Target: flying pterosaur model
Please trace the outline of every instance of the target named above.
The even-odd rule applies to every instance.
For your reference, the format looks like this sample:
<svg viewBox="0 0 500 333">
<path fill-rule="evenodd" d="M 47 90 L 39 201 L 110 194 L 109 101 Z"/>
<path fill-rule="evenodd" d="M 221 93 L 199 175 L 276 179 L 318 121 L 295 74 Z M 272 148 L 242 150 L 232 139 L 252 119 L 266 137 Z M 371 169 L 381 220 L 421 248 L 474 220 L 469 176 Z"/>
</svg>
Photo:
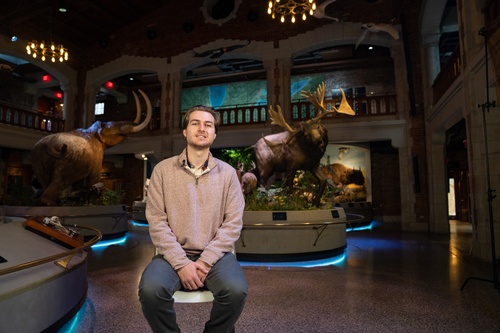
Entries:
<svg viewBox="0 0 500 333">
<path fill-rule="evenodd" d="M 379 24 L 373 23 L 364 23 L 366 24 L 362 24 L 361 29 L 363 30 L 362 33 L 358 39 L 358 40 L 355 47 L 356 48 L 361 44 L 366 37 L 367 37 L 368 33 L 376 33 L 383 32 L 387 33 L 393 38 L 396 40 L 400 39 L 399 38 L 399 32 L 394 26 L 390 24 L 378 23 Z"/>
<path fill-rule="evenodd" d="M 250 40 L 247 44 L 241 44 L 233 45 L 205 51 L 203 52 L 199 52 L 191 51 L 191 52 L 194 56 L 195 57 L 210 57 L 216 63 L 220 62 L 220 57 L 224 54 L 246 46 L 250 44 Z"/>
<path fill-rule="evenodd" d="M 328 15 L 326 15 L 325 10 L 328 5 L 336 1 L 337 0 L 327 0 L 317 6 L 313 13 L 313 16 L 318 19 L 330 19 L 338 22 L 339 20 L 338 18 L 332 17 Z"/>
</svg>

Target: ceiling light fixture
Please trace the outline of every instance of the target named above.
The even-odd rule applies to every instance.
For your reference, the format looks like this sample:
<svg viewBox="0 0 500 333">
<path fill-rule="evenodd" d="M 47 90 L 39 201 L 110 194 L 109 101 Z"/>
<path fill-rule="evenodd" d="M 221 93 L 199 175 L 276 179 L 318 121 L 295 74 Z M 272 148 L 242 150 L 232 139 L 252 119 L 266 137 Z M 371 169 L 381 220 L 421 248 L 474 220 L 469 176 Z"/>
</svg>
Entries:
<svg viewBox="0 0 500 333">
<path fill-rule="evenodd" d="M 273 19 L 279 16 L 282 23 L 284 23 L 289 16 L 291 22 L 295 24 L 296 16 L 302 17 L 302 20 L 306 20 L 308 14 L 312 16 L 314 11 L 316 8 L 316 4 L 314 0 L 270 0 L 268 4 L 268 9 L 267 13 L 271 15 Z"/>
<path fill-rule="evenodd" d="M 9 27 L 7 25 L 7 33 L 11 42 L 16 42 L 18 40 L 18 36 L 17 35 L 12 33 Z"/>
<path fill-rule="evenodd" d="M 67 6 L 65 5 L 65 1 L 61 0 L 59 4 L 59 9 L 58 7 L 59 12 L 64 13 L 68 12 L 67 11 Z"/>
<path fill-rule="evenodd" d="M 33 40 L 27 44 L 26 49 L 27 54 L 33 56 L 31 57 L 36 58 L 39 56 L 42 61 L 49 59 L 53 62 L 56 62 L 56 58 L 60 62 L 67 61 L 69 56 L 68 49 L 64 48 L 62 44 L 57 45 L 51 41 L 50 44 L 46 44 L 42 39 L 40 42 Z M 50 40 L 52 40 L 52 8 L 50 8 L 49 19 L 48 18 Z"/>
<path fill-rule="evenodd" d="M 40 54 L 42 62 L 49 59 L 54 63 L 56 59 L 62 62 L 67 61 L 69 56 L 68 50 L 61 45 L 57 45 L 52 42 L 48 46 L 43 40 L 39 42 L 34 40 L 27 44 L 26 48 L 27 54 L 32 56 L 33 58 L 37 58 Z"/>
</svg>

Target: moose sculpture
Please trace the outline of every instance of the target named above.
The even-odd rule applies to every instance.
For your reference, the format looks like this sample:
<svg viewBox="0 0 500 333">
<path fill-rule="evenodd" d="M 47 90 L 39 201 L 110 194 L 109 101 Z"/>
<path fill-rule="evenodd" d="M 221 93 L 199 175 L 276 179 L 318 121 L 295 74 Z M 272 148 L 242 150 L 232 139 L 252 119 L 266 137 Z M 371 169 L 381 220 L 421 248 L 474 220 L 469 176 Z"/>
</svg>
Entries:
<svg viewBox="0 0 500 333">
<path fill-rule="evenodd" d="M 286 185 L 291 189 L 296 170 L 310 171 L 319 183 L 319 188 L 313 199 L 313 204 L 318 207 L 328 180 L 319 167 L 320 161 L 326 150 L 328 142 L 328 135 L 327 130 L 321 122 L 322 118 L 328 114 L 341 113 L 349 115 L 355 114 L 346 99 L 345 94 L 341 89 L 342 99 L 338 108 L 333 107 L 328 111 L 324 103 L 325 91 L 325 82 L 319 85 L 314 95 L 307 91 L 302 91 L 300 95 L 311 102 L 318 111 L 317 115 L 313 118 L 301 123 L 296 129 L 286 123 L 280 106 L 278 104 L 276 112 L 271 105 L 269 111 L 271 123 L 283 127 L 286 131 L 275 134 L 268 135 L 262 138 L 253 146 L 255 153 L 260 185 L 267 187 L 268 179 L 276 172 L 284 172 L 286 177 Z"/>
<path fill-rule="evenodd" d="M 137 94 L 133 92 L 136 104 L 137 114 L 134 122 L 124 121 L 96 122 L 86 129 L 77 129 L 70 132 L 63 132 L 49 135 L 39 140 L 32 149 L 33 171 L 43 189 L 40 199 L 41 203 L 51 206 L 58 204 L 59 200 L 68 196 L 71 192 L 86 189 L 99 182 L 104 152 L 105 148 L 116 145 L 124 140 L 127 134 L 137 133 L 145 128 L 150 122 L 152 115 L 152 107 L 149 99 L 143 91 L 139 90 L 145 101 L 147 109 L 145 118 L 142 123 L 137 125 L 141 117 L 141 107 Z"/>
</svg>

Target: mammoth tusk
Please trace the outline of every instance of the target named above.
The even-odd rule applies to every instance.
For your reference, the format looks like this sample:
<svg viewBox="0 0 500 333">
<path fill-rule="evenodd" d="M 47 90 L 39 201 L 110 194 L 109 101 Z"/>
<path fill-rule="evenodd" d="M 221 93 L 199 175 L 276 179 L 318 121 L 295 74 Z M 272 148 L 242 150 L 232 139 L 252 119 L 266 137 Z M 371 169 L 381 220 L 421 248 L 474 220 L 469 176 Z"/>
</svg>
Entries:
<svg viewBox="0 0 500 333">
<path fill-rule="evenodd" d="M 134 124 L 138 124 L 140 123 L 141 115 L 141 107 L 140 102 L 138 98 L 136 93 L 133 90 L 132 93 L 134 96 L 136 107 L 136 117 L 133 122 Z"/>
<path fill-rule="evenodd" d="M 131 133 L 135 133 L 140 131 L 144 129 L 149 123 L 152 117 L 152 108 L 150 100 L 146 94 L 141 90 L 139 90 L 145 101 L 147 109 L 146 112 L 146 117 L 143 122 L 138 125 L 132 127 Z M 138 122 L 137 118 L 141 119 L 140 118 L 141 113 L 141 109 L 139 101 L 137 94 L 134 91 L 133 93 L 136 103 L 138 117 L 137 115 L 135 122 Z"/>
</svg>

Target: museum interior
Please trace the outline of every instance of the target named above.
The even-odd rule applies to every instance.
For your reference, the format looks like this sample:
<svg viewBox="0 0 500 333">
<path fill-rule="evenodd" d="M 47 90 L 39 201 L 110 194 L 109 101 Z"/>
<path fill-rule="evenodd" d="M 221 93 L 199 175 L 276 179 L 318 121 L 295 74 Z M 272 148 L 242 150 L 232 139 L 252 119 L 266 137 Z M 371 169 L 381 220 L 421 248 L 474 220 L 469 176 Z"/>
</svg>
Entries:
<svg viewBox="0 0 500 333">
<path fill-rule="evenodd" d="M 138 284 L 143 271 L 155 253 L 146 216 L 148 183 L 157 163 L 180 153 L 186 146 L 182 125 L 186 111 L 194 105 L 209 105 L 220 113 L 221 123 L 210 153 L 231 165 L 237 171 L 245 199 L 242 230 L 234 250 L 249 283 L 248 299 L 234 330 L 241 333 L 327 332 L 500 332 L 500 207 L 496 191 L 500 186 L 500 116 L 497 104 L 500 93 L 500 0 L 186 0 L 182 1 L 8 0 L 0 2 L 0 25 L 0 332 L 150 332 L 138 298 Z M 176 297 L 177 319 L 182 332 L 201 332 L 210 314 L 212 293 L 204 291 Z M 262 159 L 262 150 L 271 154 L 274 162 Z M 297 166 L 298 155 L 307 161 Z"/>
</svg>

